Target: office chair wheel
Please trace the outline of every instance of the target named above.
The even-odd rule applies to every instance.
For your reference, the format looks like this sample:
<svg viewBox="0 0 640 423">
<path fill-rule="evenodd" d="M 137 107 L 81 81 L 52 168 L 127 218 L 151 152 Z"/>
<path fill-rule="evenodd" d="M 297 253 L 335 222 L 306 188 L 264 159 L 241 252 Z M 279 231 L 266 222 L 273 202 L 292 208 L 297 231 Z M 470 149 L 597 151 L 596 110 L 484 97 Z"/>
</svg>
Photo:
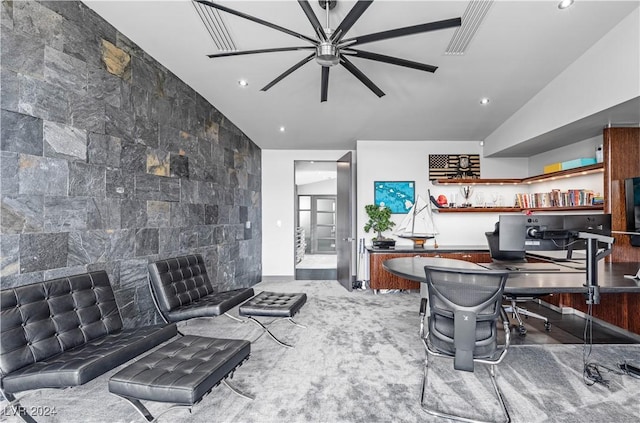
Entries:
<svg viewBox="0 0 640 423">
<path fill-rule="evenodd" d="M 551 327 L 551 323 L 547 321 L 547 322 L 544 323 L 545 331 L 550 331 Z"/>
<path fill-rule="evenodd" d="M 525 336 L 527 332 L 527 328 L 523 325 L 520 325 L 517 327 L 518 333 L 521 336 Z"/>
</svg>

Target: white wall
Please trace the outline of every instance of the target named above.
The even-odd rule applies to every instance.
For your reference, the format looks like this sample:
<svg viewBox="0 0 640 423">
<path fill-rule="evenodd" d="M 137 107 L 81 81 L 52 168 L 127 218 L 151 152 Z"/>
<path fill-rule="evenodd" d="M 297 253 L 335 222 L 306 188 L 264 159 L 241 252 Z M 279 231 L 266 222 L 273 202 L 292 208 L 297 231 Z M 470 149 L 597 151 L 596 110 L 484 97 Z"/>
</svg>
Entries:
<svg viewBox="0 0 640 423">
<path fill-rule="evenodd" d="M 545 165 L 581 158 L 595 158 L 595 151 L 597 147 L 603 144 L 603 136 L 601 135 L 595 137 L 580 141 L 573 144 L 552 150 L 533 156 L 529 157 L 529 175 L 533 175 L 542 174 Z"/>
<path fill-rule="evenodd" d="M 294 160 L 337 160 L 348 151 L 322 150 L 266 150 L 262 149 L 262 237 L 263 242 L 262 253 L 262 267 L 264 276 L 294 276 L 294 199 L 295 195 L 294 170 Z"/>
<path fill-rule="evenodd" d="M 528 166 L 527 159 L 497 159 L 483 158 L 480 143 L 475 141 L 357 141 L 358 164 L 357 169 L 357 238 L 365 238 L 367 245 L 376 234 L 364 232 L 363 227 L 367 220 L 364 206 L 374 202 L 373 181 L 415 181 L 416 195 L 420 195 L 427 201 L 427 190 L 430 189 L 433 196 L 444 194 L 451 200 L 453 192 L 458 192 L 459 186 L 433 186 L 428 179 L 428 154 L 481 154 L 481 178 L 520 178 L 528 176 L 527 171 Z M 437 240 L 439 245 L 444 247 L 464 245 L 483 246 L 487 244 L 483 232 L 493 229 L 498 214 L 488 213 L 445 213 L 436 215 L 434 219 L 439 233 Z M 490 201 L 490 194 L 495 191 L 501 193 L 505 202 L 513 204 L 512 199 L 515 192 L 521 191 L 524 187 L 502 186 L 478 186 L 475 191 L 483 192 L 486 201 Z M 398 246 L 404 245 L 411 246 L 412 241 L 396 238 Z M 392 220 L 398 225 L 405 215 L 393 215 Z M 391 236 L 391 232 L 386 232 L 384 236 Z M 431 240 L 427 245 L 433 245 Z"/>
<path fill-rule="evenodd" d="M 490 155 L 561 127 L 596 113 L 640 96 L 640 11 L 639 7 L 601 39 L 491 134 L 485 138 L 485 154 Z"/>
</svg>

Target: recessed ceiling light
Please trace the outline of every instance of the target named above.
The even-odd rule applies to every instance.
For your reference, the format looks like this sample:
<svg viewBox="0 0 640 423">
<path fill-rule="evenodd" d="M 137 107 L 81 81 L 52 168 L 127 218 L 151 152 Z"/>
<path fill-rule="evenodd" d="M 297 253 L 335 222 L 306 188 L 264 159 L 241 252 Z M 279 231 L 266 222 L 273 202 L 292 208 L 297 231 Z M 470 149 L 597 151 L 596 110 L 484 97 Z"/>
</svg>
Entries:
<svg viewBox="0 0 640 423">
<path fill-rule="evenodd" d="M 565 9 L 573 5 L 574 1 L 575 0 L 563 0 L 558 4 L 558 8 L 561 9 Z"/>
<path fill-rule="evenodd" d="M 488 104 L 490 100 L 487 98 L 483 98 L 480 100 L 480 104 L 484 105 Z"/>
<path fill-rule="evenodd" d="M 245 87 L 249 85 L 248 81 L 243 79 L 239 80 L 238 79 L 238 83 L 241 87 Z"/>
<path fill-rule="evenodd" d="M 285 132 L 285 127 L 284 126 L 280 126 L 279 130 L 281 131 L 279 132 Z"/>
</svg>

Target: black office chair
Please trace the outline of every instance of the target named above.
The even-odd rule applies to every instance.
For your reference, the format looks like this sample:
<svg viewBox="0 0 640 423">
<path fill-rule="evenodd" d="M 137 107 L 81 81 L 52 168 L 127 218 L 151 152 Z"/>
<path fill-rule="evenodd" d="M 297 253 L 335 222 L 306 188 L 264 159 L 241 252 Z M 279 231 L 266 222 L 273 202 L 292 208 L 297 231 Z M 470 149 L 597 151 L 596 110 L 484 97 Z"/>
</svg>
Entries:
<svg viewBox="0 0 640 423">
<path fill-rule="evenodd" d="M 500 270 L 486 270 L 452 269 L 426 265 L 425 270 L 428 292 L 428 299 L 422 299 L 420 312 L 421 318 L 420 335 L 426 351 L 421 396 L 421 407 L 430 414 L 440 417 L 469 422 L 481 421 L 438 410 L 433 405 L 434 401 L 425 401 L 425 389 L 427 384 L 429 361 L 429 355 L 440 357 L 453 358 L 455 370 L 474 372 L 474 363 L 488 364 L 492 383 L 506 422 L 511 420 L 496 379 L 495 366 L 500 363 L 506 354 L 510 343 L 509 321 L 502 307 L 502 296 L 509 272 Z M 502 320 L 505 338 L 504 345 L 498 345 L 498 320 Z M 431 304 L 428 322 L 425 326 L 427 301 Z"/>
<path fill-rule="evenodd" d="M 521 315 L 534 317 L 544 321 L 545 330 L 550 331 L 551 325 L 548 318 L 534 312 L 530 311 L 525 308 L 517 306 L 518 302 L 530 301 L 539 298 L 541 295 L 534 296 L 528 295 L 505 294 L 504 299 L 509 301 L 510 305 L 505 306 L 505 311 L 512 314 L 518 323 L 517 327 L 518 333 L 522 336 L 526 335 L 527 330 L 523 323 Z M 492 260 L 497 263 L 523 263 L 527 261 L 525 257 L 526 253 L 523 251 L 510 251 L 500 250 L 499 245 L 499 222 L 496 222 L 494 232 L 485 232 Z"/>
</svg>

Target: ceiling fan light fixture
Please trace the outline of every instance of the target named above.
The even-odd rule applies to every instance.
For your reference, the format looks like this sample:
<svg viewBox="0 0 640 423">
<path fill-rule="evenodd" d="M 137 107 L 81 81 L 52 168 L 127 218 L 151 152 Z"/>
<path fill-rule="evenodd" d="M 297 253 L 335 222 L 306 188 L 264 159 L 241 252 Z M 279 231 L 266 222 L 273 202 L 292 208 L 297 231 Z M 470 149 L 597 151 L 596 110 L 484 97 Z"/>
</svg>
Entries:
<svg viewBox="0 0 640 423">
<path fill-rule="evenodd" d="M 322 66 L 326 67 L 330 67 L 336 65 L 340 62 L 339 51 L 336 45 L 328 41 L 326 41 L 319 44 L 316 49 L 317 53 L 316 56 L 316 62 Z"/>
<path fill-rule="evenodd" d="M 573 5 L 574 1 L 575 0 L 563 0 L 559 2 L 558 7 L 558 8 L 562 10 L 568 8 Z"/>
</svg>

